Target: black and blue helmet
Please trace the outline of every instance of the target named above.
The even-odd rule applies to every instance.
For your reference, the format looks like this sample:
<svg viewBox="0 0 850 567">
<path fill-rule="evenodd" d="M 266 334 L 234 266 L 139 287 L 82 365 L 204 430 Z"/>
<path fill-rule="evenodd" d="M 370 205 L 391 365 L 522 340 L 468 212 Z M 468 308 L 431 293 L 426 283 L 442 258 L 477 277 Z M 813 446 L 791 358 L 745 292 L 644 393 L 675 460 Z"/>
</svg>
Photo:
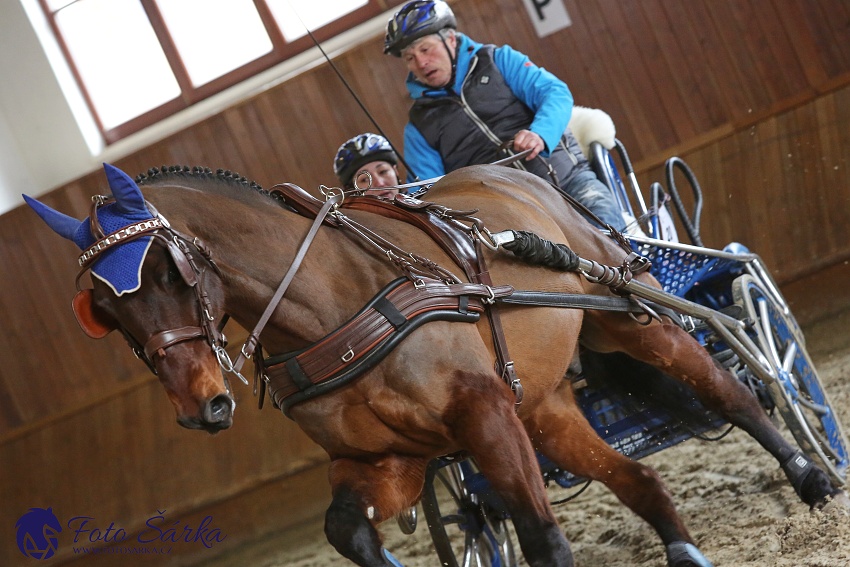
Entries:
<svg viewBox="0 0 850 567">
<path fill-rule="evenodd" d="M 389 53 L 397 57 L 401 57 L 401 51 L 418 39 L 428 35 L 435 34 L 446 28 L 457 29 L 456 19 L 449 5 L 444 0 L 415 0 L 404 5 L 389 21 L 387 25 L 384 47 L 384 54 Z"/>
<path fill-rule="evenodd" d="M 375 161 L 385 161 L 394 165 L 398 164 L 398 157 L 388 140 L 380 135 L 372 133 L 364 133 L 353 137 L 339 147 L 334 160 L 334 171 L 343 186 L 350 186 L 355 173 L 365 164 Z"/>
</svg>

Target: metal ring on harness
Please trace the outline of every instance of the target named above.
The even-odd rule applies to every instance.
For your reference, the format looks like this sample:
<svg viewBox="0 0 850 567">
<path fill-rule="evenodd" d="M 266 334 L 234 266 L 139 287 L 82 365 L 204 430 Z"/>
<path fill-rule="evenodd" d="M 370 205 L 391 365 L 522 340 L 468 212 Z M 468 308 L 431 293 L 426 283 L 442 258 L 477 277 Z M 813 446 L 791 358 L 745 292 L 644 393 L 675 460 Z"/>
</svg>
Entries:
<svg viewBox="0 0 850 567">
<path fill-rule="evenodd" d="M 489 295 L 487 298 L 482 298 L 482 302 L 486 304 L 494 304 L 496 299 L 494 291 L 491 286 L 483 285 L 487 291 Z M 512 361 L 510 364 L 512 365 Z"/>
<path fill-rule="evenodd" d="M 213 350 L 215 354 L 220 367 L 225 374 L 230 373 L 235 374 L 245 385 L 249 384 L 246 378 L 238 371 L 234 367 L 232 360 L 222 345 L 216 345 Z"/>
</svg>

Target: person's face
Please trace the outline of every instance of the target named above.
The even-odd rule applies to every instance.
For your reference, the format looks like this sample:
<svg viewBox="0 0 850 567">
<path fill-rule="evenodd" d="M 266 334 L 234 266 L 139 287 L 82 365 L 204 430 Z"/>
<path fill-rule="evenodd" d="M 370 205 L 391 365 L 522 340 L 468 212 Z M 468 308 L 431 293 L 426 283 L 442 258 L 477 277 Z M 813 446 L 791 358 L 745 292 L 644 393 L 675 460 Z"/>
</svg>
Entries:
<svg viewBox="0 0 850 567">
<path fill-rule="evenodd" d="M 399 183 L 397 168 L 389 162 L 383 161 L 374 161 L 363 165 L 355 176 L 355 181 L 359 187 L 369 187 L 369 177 L 363 173 L 364 169 L 371 177 L 371 188 L 364 194 L 391 199 L 400 191 L 397 189 L 381 189 L 383 188 L 398 185 Z"/>
<path fill-rule="evenodd" d="M 451 34 L 447 37 L 445 47 L 440 36 L 435 33 L 418 40 L 402 51 L 402 58 L 408 69 L 418 81 L 432 88 L 446 87 L 451 79 L 452 69 L 451 59 L 449 53 L 454 53 L 456 47 L 457 39 L 455 35 Z"/>
</svg>

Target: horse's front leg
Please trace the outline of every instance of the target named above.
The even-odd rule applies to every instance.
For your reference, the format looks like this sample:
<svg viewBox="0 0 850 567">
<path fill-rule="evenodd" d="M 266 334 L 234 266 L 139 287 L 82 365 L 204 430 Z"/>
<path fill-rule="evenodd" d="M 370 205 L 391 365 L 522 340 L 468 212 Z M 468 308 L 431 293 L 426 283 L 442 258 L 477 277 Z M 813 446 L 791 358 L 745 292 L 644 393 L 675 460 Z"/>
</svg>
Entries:
<svg viewBox="0 0 850 567">
<path fill-rule="evenodd" d="M 328 540 L 338 552 L 358 565 L 371 567 L 384 566 L 398 567 L 398 563 L 382 546 L 381 538 L 375 526 L 415 503 L 421 492 L 424 481 L 425 460 L 389 455 L 369 462 L 350 459 L 335 459 L 331 464 L 329 474 L 332 490 L 332 502 L 326 513 L 325 532 Z"/>
</svg>

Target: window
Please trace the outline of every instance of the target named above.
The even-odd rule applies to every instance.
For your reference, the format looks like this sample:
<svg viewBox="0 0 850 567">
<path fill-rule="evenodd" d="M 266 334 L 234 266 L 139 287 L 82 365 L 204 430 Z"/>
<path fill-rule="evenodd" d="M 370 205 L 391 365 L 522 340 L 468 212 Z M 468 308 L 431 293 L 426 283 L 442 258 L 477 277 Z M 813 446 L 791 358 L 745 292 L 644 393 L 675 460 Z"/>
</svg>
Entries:
<svg viewBox="0 0 850 567">
<path fill-rule="evenodd" d="M 106 143 L 112 143 L 315 45 L 307 32 L 308 28 L 319 41 L 323 41 L 380 13 L 385 6 L 384 0 L 38 0 L 45 14 Z"/>
</svg>

